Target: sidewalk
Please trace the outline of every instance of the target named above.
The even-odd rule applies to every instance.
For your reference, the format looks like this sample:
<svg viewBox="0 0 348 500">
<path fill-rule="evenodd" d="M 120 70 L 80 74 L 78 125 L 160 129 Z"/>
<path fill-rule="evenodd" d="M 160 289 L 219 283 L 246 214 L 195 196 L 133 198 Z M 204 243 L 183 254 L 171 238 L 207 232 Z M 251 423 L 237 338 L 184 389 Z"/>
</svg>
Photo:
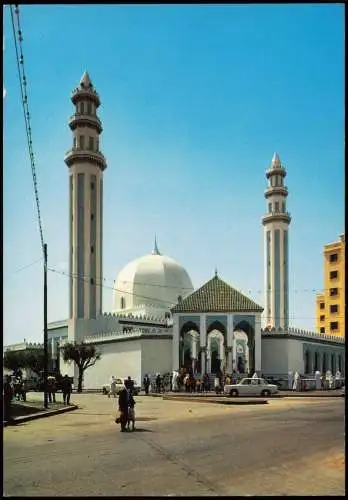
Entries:
<svg viewBox="0 0 348 500">
<path fill-rule="evenodd" d="M 338 390 L 316 390 L 299 392 L 287 390 L 282 390 L 271 396 L 272 398 L 303 397 L 317 397 L 321 398 L 334 397 L 343 397 L 342 393 Z M 199 399 L 212 398 L 216 399 L 219 398 L 227 398 L 235 400 L 241 399 L 242 398 L 231 397 L 225 394 L 216 394 L 213 390 L 206 393 L 199 393 L 173 392 L 169 391 L 164 393 L 152 393 L 148 395 L 151 397 L 158 397 L 174 399 L 189 398 L 201 398 Z M 262 396 L 252 396 L 251 399 L 258 399 Z M 140 395 L 141 396 L 145 395 L 142 392 Z"/>
<path fill-rule="evenodd" d="M 68 405 L 64 405 L 64 403 L 49 403 L 47 409 L 45 409 L 42 401 L 35 400 L 22 402 L 12 402 L 11 407 L 11 418 L 3 421 L 3 426 L 5 427 L 9 425 L 16 425 L 33 420 L 47 417 L 71 411 L 77 409 L 79 406 L 72 404 Z"/>
</svg>

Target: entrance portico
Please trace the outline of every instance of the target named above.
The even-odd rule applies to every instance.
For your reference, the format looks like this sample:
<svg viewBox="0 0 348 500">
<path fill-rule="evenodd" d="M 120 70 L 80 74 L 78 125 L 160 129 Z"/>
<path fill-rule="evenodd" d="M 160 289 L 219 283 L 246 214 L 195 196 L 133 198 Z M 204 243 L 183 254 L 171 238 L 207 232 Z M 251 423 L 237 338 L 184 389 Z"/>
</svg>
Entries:
<svg viewBox="0 0 348 500">
<path fill-rule="evenodd" d="M 248 369 L 252 372 L 256 371 L 261 372 L 261 315 L 263 308 L 236 290 L 219 278 L 217 274 L 200 288 L 178 303 L 172 310 L 173 320 L 173 369 L 177 370 L 182 367 L 192 367 L 194 371 L 202 373 L 215 373 L 219 371 L 230 373 L 234 370 L 241 371 L 239 368 L 248 364 Z M 236 331 L 244 333 L 247 340 L 247 345 L 240 340 L 237 351 Z"/>
</svg>

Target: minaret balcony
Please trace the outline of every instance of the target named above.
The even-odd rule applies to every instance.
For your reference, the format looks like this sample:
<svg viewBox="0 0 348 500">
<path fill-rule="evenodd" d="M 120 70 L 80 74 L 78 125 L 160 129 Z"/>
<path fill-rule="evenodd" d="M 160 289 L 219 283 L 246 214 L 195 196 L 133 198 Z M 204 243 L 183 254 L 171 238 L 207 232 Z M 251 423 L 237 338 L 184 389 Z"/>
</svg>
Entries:
<svg viewBox="0 0 348 500">
<path fill-rule="evenodd" d="M 281 177 L 286 177 L 286 172 L 284 168 L 282 167 L 272 167 L 266 171 L 266 177 L 267 179 L 273 176 L 278 175 L 283 176 Z"/>
<path fill-rule="evenodd" d="M 284 222 L 288 224 L 291 222 L 291 214 L 288 212 L 274 212 L 274 211 L 268 213 L 262 217 L 262 224 L 265 225 L 271 222 L 276 222 L 274 221 L 280 222 Z"/>
<path fill-rule="evenodd" d="M 100 105 L 100 99 L 98 94 L 95 89 L 91 88 L 77 88 L 72 92 L 71 99 L 74 105 L 80 100 L 87 99 L 91 99 L 96 105 L 98 108 Z"/>
<path fill-rule="evenodd" d="M 101 168 L 102 171 L 106 169 L 107 165 L 106 160 L 103 154 L 99 151 L 90 151 L 86 149 L 81 149 L 73 148 L 68 150 L 65 156 L 64 160 L 68 167 L 70 167 L 75 164 L 82 163 L 93 163 Z"/>
<path fill-rule="evenodd" d="M 273 195 L 278 195 L 286 197 L 288 196 L 288 188 L 284 186 L 270 186 L 265 190 L 264 195 L 266 199 Z"/>
<path fill-rule="evenodd" d="M 84 113 L 75 113 L 75 114 L 69 117 L 69 126 L 72 131 L 73 131 L 79 126 L 89 126 L 95 128 L 99 134 L 101 134 L 103 129 L 102 126 L 101 120 L 95 115 L 88 114 Z"/>
</svg>

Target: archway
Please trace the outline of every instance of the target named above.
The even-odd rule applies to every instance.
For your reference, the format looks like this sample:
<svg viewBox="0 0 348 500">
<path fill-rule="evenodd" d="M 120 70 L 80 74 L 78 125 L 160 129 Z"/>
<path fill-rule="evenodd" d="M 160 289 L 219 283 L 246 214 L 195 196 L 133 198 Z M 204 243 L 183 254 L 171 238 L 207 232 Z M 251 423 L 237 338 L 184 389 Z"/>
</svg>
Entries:
<svg viewBox="0 0 348 500">
<path fill-rule="evenodd" d="M 225 358 L 225 354 L 224 349 L 225 347 L 224 336 L 222 332 L 215 329 L 210 331 L 207 337 L 207 369 L 208 373 L 218 373 L 224 370 Z"/>
<path fill-rule="evenodd" d="M 310 374 L 312 370 L 311 369 L 311 364 L 310 353 L 308 349 L 305 352 L 305 374 Z"/>
<path fill-rule="evenodd" d="M 331 355 L 331 369 L 333 374 L 337 373 L 336 372 L 336 362 L 335 355 L 333 352 Z"/>
<path fill-rule="evenodd" d="M 250 372 L 255 373 L 255 332 L 253 327 L 247 320 L 243 320 L 238 322 L 234 328 L 234 332 L 238 331 L 242 331 L 246 335 L 247 339 L 247 356 L 248 366 L 244 368 Z M 237 359 L 237 367 L 238 365 L 238 356 Z"/>
<path fill-rule="evenodd" d="M 317 351 L 315 351 L 314 358 L 314 370 L 316 371 L 320 370 L 319 365 L 319 355 Z"/>
<path fill-rule="evenodd" d="M 236 369 L 239 374 L 247 374 L 249 371 L 249 356 L 248 341 L 248 337 L 246 333 L 242 330 L 234 330 L 234 339 L 233 358 L 234 362 L 233 369 Z"/>
<path fill-rule="evenodd" d="M 186 372 L 192 369 L 195 372 L 200 365 L 199 355 L 200 347 L 200 337 L 198 325 L 195 323 L 190 321 L 185 323 L 181 329 L 179 337 L 179 368 L 184 368 Z"/>
<path fill-rule="evenodd" d="M 327 355 L 324 351 L 323 355 L 322 366 L 322 373 L 325 374 L 327 370 Z"/>
</svg>

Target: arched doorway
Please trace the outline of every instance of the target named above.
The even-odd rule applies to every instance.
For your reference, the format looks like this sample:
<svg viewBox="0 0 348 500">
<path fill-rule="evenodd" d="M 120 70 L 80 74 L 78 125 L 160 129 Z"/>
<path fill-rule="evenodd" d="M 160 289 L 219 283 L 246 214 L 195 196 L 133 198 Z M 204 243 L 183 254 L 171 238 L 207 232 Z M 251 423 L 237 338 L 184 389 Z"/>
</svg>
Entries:
<svg viewBox="0 0 348 500">
<path fill-rule="evenodd" d="M 256 372 L 255 371 L 255 332 L 253 327 L 248 321 L 242 320 L 236 324 L 234 328 L 234 332 L 238 331 L 242 331 L 246 335 L 247 341 L 247 356 L 244 358 L 247 358 L 247 366 L 244 367 L 245 371 L 252 373 Z M 238 368 L 238 356 L 236 357 L 237 363 Z"/>
<path fill-rule="evenodd" d="M 319 355 L 317 351 L 315 351 L 314 358 L 314 370 L 317 371 L 319 370 Z"/>
<path fill-rule="evenodd" d="M 236 369 L 239 374 L 247 374 L 249 371 L 249 357 L 248 338 L 247 334 L 242 330 L 234 330 L 234 341 L 233 356 L 234 364 L 233 369 Z"/>
<path fill-rule="evenodd" d="M 198 363 L 200 364 L 199 356 L 200 346 L 200 338 L 198 325 L 192 322 L 186 322 L 183 326 L 180 332 L 179 341 L 179 369 L 183 368 L 187 371 L 192 369 L 195 373 L 197 371 L 197 367 Z"/>
<path fill-rule="evenodd" d="M 310 351 L 307 349 L 305 352 L 305 374 L 310 374 L 312 370 L 311 371 L 311 366 Z"/>
<path fill-rule="evenodd" d="M 323 355 L 322 366 L 322 373 L 325 374 L 327 370 L 327 355 L 324 351 Z"/>
<path fill-rule="evenodd" d="M 336 362 L 335 355 L 333 352 L 331 355 L 331 369 L 333 374 L 335 374 L 336 370 Z"/>
<path fill-rule="evenodd" d="M 224 370 L 225 360 L 225 347 L 224 336 L 222 332 L 218 330 L 214 329 L 209 332 L 207 336 L 207 371 L 215 374 L 220 372 Z"/>
</svg>

